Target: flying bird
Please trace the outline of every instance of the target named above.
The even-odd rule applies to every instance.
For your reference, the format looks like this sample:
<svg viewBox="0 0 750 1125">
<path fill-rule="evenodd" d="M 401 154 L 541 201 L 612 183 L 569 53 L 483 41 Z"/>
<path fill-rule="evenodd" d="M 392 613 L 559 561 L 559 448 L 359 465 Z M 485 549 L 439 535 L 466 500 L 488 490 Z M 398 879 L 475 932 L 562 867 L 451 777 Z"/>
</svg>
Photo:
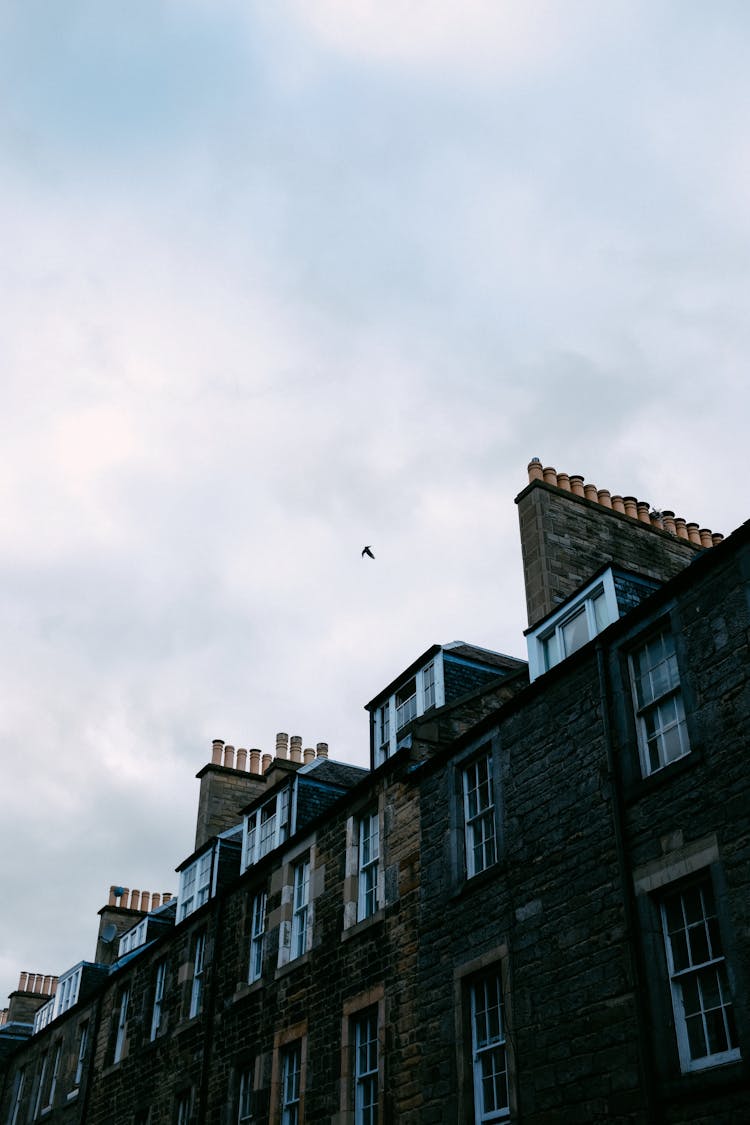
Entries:
<svg viewBox="0 0 750 1125">
<path fill-rule="evenodd" d="M 372 559 L 376 558 L 375 557 L 372 551 L 371 546 L 368 545 L 363 548 L 361 553 L 361 557 L 367 556 Z"/>
</svg>

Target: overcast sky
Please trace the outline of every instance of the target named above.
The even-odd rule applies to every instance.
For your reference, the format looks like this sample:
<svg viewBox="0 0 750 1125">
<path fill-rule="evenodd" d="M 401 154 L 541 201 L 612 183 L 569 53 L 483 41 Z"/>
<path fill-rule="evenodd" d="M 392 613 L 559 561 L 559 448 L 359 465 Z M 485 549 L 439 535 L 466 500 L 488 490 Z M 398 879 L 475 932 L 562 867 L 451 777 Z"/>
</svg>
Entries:
<svg viewBox="0 0 750 1125">
<path fill-rule="evenodd" d="M 531 3 L 527 0 L 129 0 L 0 0 L 0 348 L 2 463 L 0 478 L 0 754 L 0 1008 L 23 970 L 56 974 L 94 955 L 98 912 L 112 883 L 156 891 L 178 889 L 173 867 L 192 850 L 199 769 L 209 760 L 211 738 L 272 751 L 277 730 L 329 742 L 332 756 L 364 765 L 369 747 L 364 703 L 431 644 L 461 639 L 523 657 L 525 617 L 515 503 L 530 457 L 727 533 L 746 519 L 750 333 L 750 8 L 738 0 Z M 376 561 L 360 559 L 363 544 L 373 543 Z"/>
</svg>

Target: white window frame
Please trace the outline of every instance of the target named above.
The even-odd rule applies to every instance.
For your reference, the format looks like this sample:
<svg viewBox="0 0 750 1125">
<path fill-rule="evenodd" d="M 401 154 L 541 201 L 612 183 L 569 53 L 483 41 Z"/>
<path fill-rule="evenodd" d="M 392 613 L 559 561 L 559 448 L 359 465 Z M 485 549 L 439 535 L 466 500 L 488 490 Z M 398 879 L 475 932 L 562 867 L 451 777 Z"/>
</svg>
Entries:
<svg viewBox="0 0 750 1125">
<path fill-rule="evenodd" d="M 374 761 L 376 766 L 381 764 L 397 750 L 399 736 L 403 727 L 433 707 L 443 705 L 445 696 L 443 653 L 439 651 L 423 667 L 419 668 L 409 680 L 374 710 Z M 396 701 L 406 687 L 413 682 L 415 691 L 400 704 Z"/>
<path fill-rule="evenodd" d="M 433 659 L 422 669 L 420 674 L 421 682 L 422 704 L 422 714 L 436 705 L 437 699 L 437 682 L 435 662 Z"/>
<path fill-rule="evenodd" d="M 358 864 L 357 897 L 357 921 L 361 921 L 375 914 L 379 906 L 379 868 L 380 864 L 379 831 L 379 814 L 377 808 L 364 813 L 358 820 Z"/>
<path fill-rule="evenodd" d="M 243 854 L 244 858 L 243 871 L 255 864 L 264 856 L 284 842 L 289 837 L 291 813 L 291 785 L 287 785 L 269 800 L 244 817 L 243 837 L 244 843 Z"/>
<path fill-rule="evenodd" d="M 532 681 L 573 654 L 619 618 L 619 612 L 613 571 L 608 569 L 587 585 L 572 599 L 527 635 L 527 643 L 530 681 Z M 565 628 L 583 612 L 585 614 L 588 634 L 587 640 L 567 652 L 565 640 Z M 597 619 L 596 602 L 600 596 L 604 599 L 599 605 L 602 619 Z"/>
<path fill-rule="evenodd" d="M 650 635 L 629 654 L 629 664 L 632 695 L 636 721 L 642 774 L 645 778 L 691 753 L 674 638 L 671 630 L 667 625 Z M 641 655 L 659 644 L 661 649 L 660 658 L 649 663 L 644 672 L 639 671 Z M 667 737 L 672 741 L 676 733 L 678 753 L 669 755 Z"/>
<path fill-rule="evenodd" d="M 683 1073 L 709 1068 L 739 1059 L 740 1050 L 736 1043 L 737 1032 L 734 1022 L 733 1003 L 710 875 L 662 896 L 660 908 L 680 1064 Z M 710 1015 L 719 1023 L 727 1043 L 726 1049 L 694 1055 L 691 1045 L 688 1021 L 694 1020 L 707 1048 L 709 1039 L 707 1019 Z M 689 1014 L 685 1008 L 685 991 L 688 987 L 698 1000 L 698 1008 Z M 688 912 L 689 895 L 693 906 L 700 905 L 700 919 L 695 911 Z M 670 914 L 673 922 L 681 918 L 682 925 L 670 930 Z M 711 991 L 720 1003 L 711 1004 L 708 995 Z M 730 1044 L 734 1034 L 735 1045 Z"/>
<path fill-rule="evenodd" d="M 281 1059 L 281 1087 L 280 1091 L 281 1125 L 299 1125 L 300 1118 L 302 1063 L 302 1046 L 300 1040 L 296 1040 L 283 1048 Z"/>
<path fill-rule="evenodd" d="M 378 1125 L 379 1117 L 379 1045 L 378 1008 L 374 1005 L 353 1017 L 354 1027 L 354 1125 Z"/>
<path fill-rule="evenodd" d="M 470 981 L 470 1007 L 474 1104 L 474 1125 L 488 1125 L 493 1122 L 506 1120 L 510 1117 L 508 1060 L 506 1037 L 502 976 L 499 966 Z M 487 1078 L 492 1080 L 495 1105 L 486 1106 Z M 504 1098 L 496 1095 L 502 1094 L 502 1086 L 498 1089 L 497 1077 L 504 1085 Z"/>
<path fill-rule="evenodd" d="M 267 891 L 263 889 L 254 894 L 251 904 L 251 928 L 248 973 L 248 983 L 253 983 L 262 977 L 265 940 L 267 904 Z"/>
<path fill-rule="evenodd" d="M 79 1042 L 74 1080 L 74 1088 L 79 1088 L 83 1079 L 84 1068 L 87 1056 L 89 1041 L 89 1021 L 86 1020 L 81 1023 L 79 1030 Z"/>
<path fill-rule="evenodd" d="M 163 1005 L 165 990 L 167 963 L 166 958 L 162 958 L 156 965 L 154 991 L 154 995 L 150 1031 L 150 1041 L 154 1041 L 158 1036 L 161 1026 Z"/>
<path fill-rule="evenodd" d="M 120 939 L 118 949 L 118 956 L 121 957 L 146 943 L 148 921 L 145 917 L 137 925 L 126 932 Z"/>
<path fill-rule="evenodd" d="M 48 1000 L 43 1006 L 39 1008 L 34 1017 L 33 1024 L 33 1034 L 37 1034 L 47 1026 L 55 1016 L 55 1011 L 57 1000 L 56 994 Z"/>
<path fill-rule="evenodd" d="M 54 1000 L 54 1015 L 49 1018 L 55 1018 L 72 1007 L 77 1003 L 82 973 L 80 964 L 61 977 L 58 981 L 57 991 Z"/>
<path fill-rule="evenodd" d="M 394 693 L 395 709 L 395 732 L 397 736 L 402 728 L 415 719 L 418 715 L 419 695 L 417 673 L 408 680 Z M 413 690 L 408 696 L 404 693 L 413 685 Z"/>
<path fill-rule="evenodd" d="M 211 848 L 181 872 L 180 879 L 178 914 L 179 921 L 183 920 L 207 902 L 211 896 L 214 865 L 214 849 Z"/>
<path fill-rule="evenodd" d="M 468 878 L 472 878 L 495 864 L 498 858 L 498 842 L 493 752 L 489 747 L 473 757 L 461 770 L 462 780 L 466 873 Z"/>
<path fill-rule="evenodd" d="M 120 994 L 118 1009 L 118 1020 L 113 1057 L 113 1063 L 119 1063 L 123 1057 L 126 1038 L 126 1034 L 130 991 L 129 987 L 124 987 Z"/>
<path fill-rule="evenodd" d="M 26 1077 L 26 1066 L 22 1066 L 19 1070 L 16 1077 L 16 1082 L 11 1113 L 9 1118 L 8 1125 L 17 1125 L 19 1113 L 24 1093 Z"/>
<path fill-rule="evenodd" d="M 297 959 L 307 951 L 309 942 L 310 900 L 310 886 L 311 870 L 309 855 L 293 865 L 292 891 L 292 910 L 291 933 L 289 957 L 290 961 Z"/>
<path fill-rule="evenodd" d="M 38 1084 L 34 1101 L 34 1105 L 31 1119 L 35 1119 L 39 1116 L 42 1109 L 42 1100 L 46 1078 L 49 1055 L 49 1051 L 45 1050 L 42 1054 Z"/>
<path fill-rule="evenodd" d="M 53 1104 L 59 1075 L 62 1051 L 62 1042 L 61 1040 L 56 1043 L 49 1088 L 44 1109 L 49 1111 Z"/>
<path fill-rule="evenodd" d="M 376 764 L 380 763 L 389 757 L 391 750 L 391 733 L 394 728 L 395 716 L 391 716 L 391 708 L 393 701 L 392 697 L 378 707 L 376 713 Z"/>
<path fill-rule="evenodd" d="M 195 936 L 193 947 L 193 972 L 191 986 L 191 993 L 189 1013 L 189 1018 L 193 1018 L 200 1014 L 202 1008 L 204 975 L 205 971 L 205 957 L 206 935 L 204 931 Z"/>
<path fill-rule="evenodd" d="M 249 1065 L 241 1069 L 238 1092 L 238 1102 L 237 1125 L 247 1125 L 255 1118 L 253 1105 L 254 1097 L 254 1065 Z"/>
</svg>

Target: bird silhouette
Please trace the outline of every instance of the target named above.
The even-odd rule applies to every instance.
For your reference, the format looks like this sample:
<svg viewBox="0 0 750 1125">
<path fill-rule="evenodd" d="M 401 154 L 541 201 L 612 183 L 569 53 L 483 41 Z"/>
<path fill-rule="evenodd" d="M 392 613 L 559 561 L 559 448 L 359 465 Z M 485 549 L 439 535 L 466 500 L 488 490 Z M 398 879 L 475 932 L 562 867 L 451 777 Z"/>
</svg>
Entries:
<svg viewBox="0 0 750 1125">
<path fill-rule="evenodd" d="M 361 553 L 361 557 L 367 556 L 372 559 L 376 558 L 375 557 L 372 551 L 371 546 L 368 545 L 363 548 Z"/>
</svg>

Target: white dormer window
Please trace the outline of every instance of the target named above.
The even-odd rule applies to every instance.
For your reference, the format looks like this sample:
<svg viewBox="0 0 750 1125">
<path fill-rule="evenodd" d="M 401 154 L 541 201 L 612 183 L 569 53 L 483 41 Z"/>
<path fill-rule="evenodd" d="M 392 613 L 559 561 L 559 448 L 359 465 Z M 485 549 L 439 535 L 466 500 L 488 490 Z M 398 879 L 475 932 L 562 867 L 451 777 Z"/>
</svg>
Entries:
<svg viewBox="0 0 750 1125">
<path fill-rule="evenodd" d="M 404 684 L 395 694 L 396 710 L 396 727 L 397 731 L 415 718 L 417 714 L 417 687 L 416 676 Z"/>
<path fill-rule="evenodd" d="M 54 1017 L 54 1013 L 56 997 L 53 997 L 37 1010 L 34 1016 L 33 1025 L 33 1033 L 36 1034 L 45 1028 L 51 1021 Z"/>
<path fill-rule="evenodd" d="M 609 570 L 582 590 L 577 597 L 568 602 L 555 614 L 548 618 L 527 636 L 530 678 L 533 680 L 574 653 L 619 617 L 613 573 Z"/>
<path fill-rule="evenodd" d="M 438 653 L 433 660 L 417 671 L 414 676 L 400 686 L 396 692 L 374 711 L 375 764 L 379 765 L 397 750 L 398 731 L 433 707 L 444 704 L 444 685 L 442 653 Z"/>
<path fill-rule="evenodd" d="M 145 917 L 138 925 L 130 929 L 120 938 L 118 952 L 119 957 L 124 956 L 145 943 L 147 934 L 147 920 Z"/>
<path fill-rule="evenodd" d="M 267 802 L 245 817 L 245 841 L 243 870 L 254 864 L 288 838 L 290 829 L 290 807 L 291 787 L 287 786 Z"/>
<path fill-rule="evenodd" d="M 376 718 L 378 748 L 380 761 L 388 756 L 390 740 L 390 701 L 378 708 Z"/>
<path fill-rule="evenodd" d="M 433 660 L 423 669 L 422 676 L 424 711 L 428 710 L 435 705 L 436 701 L 435 682 L 435 665 Z"/>
<path fill-rule="evenodd" d="M 181 872 L 178 911 L 178 920 L 182 920 L 209 900 L 211 892 L 212 868 L 213 851 L 209 851 Z"/>
</svg>

